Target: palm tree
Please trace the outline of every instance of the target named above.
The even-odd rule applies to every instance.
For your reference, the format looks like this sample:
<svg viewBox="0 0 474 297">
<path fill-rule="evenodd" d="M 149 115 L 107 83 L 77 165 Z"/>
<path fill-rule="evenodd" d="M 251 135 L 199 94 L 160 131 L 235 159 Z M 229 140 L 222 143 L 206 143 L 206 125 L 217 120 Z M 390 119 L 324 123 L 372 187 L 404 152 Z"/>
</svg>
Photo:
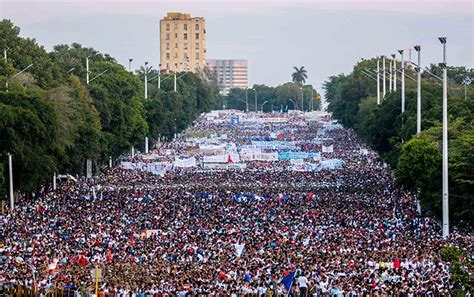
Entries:
<svg viewBox="0 0 474 297">
<path fill-rule="evenodd" d="M 304 66 L 299 67 L 301 68 L 295 67 L 293 67 L 295 71 L 292 75 L 292 81 L 295 82 L 302 84 L 304 84 L 307 78 L 307 72 L 305 68 L 304 70 Z"/>
</svg>

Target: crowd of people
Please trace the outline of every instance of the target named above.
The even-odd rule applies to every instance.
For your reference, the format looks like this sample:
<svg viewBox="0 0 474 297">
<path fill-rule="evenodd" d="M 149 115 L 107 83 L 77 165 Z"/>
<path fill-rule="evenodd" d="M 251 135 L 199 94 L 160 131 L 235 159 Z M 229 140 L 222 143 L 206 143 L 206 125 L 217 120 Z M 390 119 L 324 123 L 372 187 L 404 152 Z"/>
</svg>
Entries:
<svg viewBox="0 0 474 297">
<path fill-rule="evenodd" d="M 442 239 L 438 221 L 419 213 L 414 196 L 401 190 L 397 185 L 389 167 L 378 161 L 376 154 L 362 144 L 351 130 L 342 128 L 326 118 L 311 117 L 307 114 L 293 114 L 277 121 L 254 115 L 254 121 L 247 114 L 223 113 L 214 119 L 204 115 L 173 141 L 156 143 L 156 148 L 148 155 L 140 154 L 123 158 L 123 162 L 173 162 L 175 158 L 196 157 L 198 164 L 190 167 L 171 167 L 161 174 L 115 166 L 94 177 L 60 182 L 56 190 L 46 190 L 31 200 L 19 202 L 14 211 L 0 218 L 0 289 L 20 288 L 44 294 L 60 289 L 67 296 L 95 294 L 95 269 L 101 270 L 97 289 L 101 296 L 283 296 L 289 293 L 294 296 L 431 295 L 445 295 L 462 285 L 450 278 L 450 263 L 441 260 L 439 250 L 447 245 L 458 247 L 472 256 L 472 239 L 468 234 L 454 230 L 448 239 Z M 199 150 L 199 144 L 231 144 L 232 152 L 238 154 L 243 146 L 251 146 L 256 140 L 291 144 L 295 152 L 318 153 L 318 157 L 297 161 L 315 164 L 309 171 L 289 166 L 293 160 L 255 160 L 241 161 L 247 166 L 218 169 L 205 169 L 202 162 L 204 156 L 213 152 Z M 316 166 L 318 162 L 336 158 L 342 161 L 343 167 L 326 169 Z M 258 150 L 264 153 L 284 151 L 277 147 Z M 322 153 L 322 146 L 331 147 L 331 151 Z"/>
</svg>

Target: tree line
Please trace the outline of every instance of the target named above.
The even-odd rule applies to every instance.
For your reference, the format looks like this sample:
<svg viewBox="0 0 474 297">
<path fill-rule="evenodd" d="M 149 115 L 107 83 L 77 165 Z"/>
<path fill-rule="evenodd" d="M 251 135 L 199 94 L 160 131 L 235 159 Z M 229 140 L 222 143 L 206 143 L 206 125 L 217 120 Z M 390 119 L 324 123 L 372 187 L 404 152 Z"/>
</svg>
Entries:
<svg viewBox="0 0 474 297">
<path fill-rule="evenodd" d="M 6 49 L 7 58 L 0 59 L 0 190 L 6 190 L 8 175 L 7 152 L 13 155 L 15 189 L 26 193 L 38 190 L 39 185 L 49 181 L 54 172 L 82 173 L 87 159 L 93 159 L 99 164 L 106 164 L 110 156 L 116 158 L 133 147 L 143 148 L 145 135 L 153 141 L 161 137 L 170 138 L 184 129 L 200 114 L 223 105 L 216 83 L 192 73 L 179 73 L 177 83 L 177 92 L 174 92 L 172 74 L 163 74 L 161 88 L 151 81 L 148 85 L 148 99 L 144 99 L 143 74 L 129 72 L 112 57 L 76 43 L 69 45 L 58 45 L 49 53 L 33 39 L 20 37 L 20 29 L 9 20 L 0 21 L 0 49 Z M 86 85 L 86 56 L 90 65 L 90 83 Z M 32 64 L 24 73 L 19 72 Z"/>
<path fill-rule="evenodd" d="M 399 81 L 397 91 L 388 92 L 381 104 L 377 105 L 377 90 L 376 81 L 365 73 L 375 70 L 377 58 L 359 61 L 350 74 L 332 76 L 324 83 L 325 97 L 329 104 L 328 109 L 340 123 L 355 130 L 361 138 L 379 152 L 381 159 L 393 167 L 398 182 L 403 188 L 417 194 L 420 199 L 422 209 L 426 214 L 441 217 L 441 185 L 442 171 L 441 155 L 442 109 L 442 83 L 426 72 L 422 73 L 421 88 L 422 105 L 421 119 L 422 132 L 416 136 L 416 105 L 417 95 L 416 82 L 406 77 L 406 101 L 405 112 L 401 114 L 401 86 Z M 450 218 L 458 223 L 467 222 L 472 225 L 474 216 L 474 113 L 473 86 L 462 84 L 465 78 L 474 76 L 473 70 L 462 67 L 448 67 L 449 158 L 449 194 Z M 435 65 L 430 65 L 429 71 L 441 77 L 442 69 Z M 416 71 L 407 65 L 406 72 L 410 77 L 416 77 Z"/>
<path fill-rule="evenodd" d="M 299 67 L 294 67 L 294 71 L 291 75 L 292 81 L 283 84 L 276 87 L 269 86 L 262 84 L 256 84 L 250 89 L 243 89 L 235 88 L 231 89 L 228 95 L 224 99 L 224 105 L 228 108 L 238 109 L 244 111 L 248 108 L 249 111 L 278 112 L 286 112 L 289 110 L 302 110 L 306 111 L 317 110 L 320 108 L 320 96 L 313 86 L 304 84 L 308 77 L 306 69 L 303 66 Z"/>
</svg>

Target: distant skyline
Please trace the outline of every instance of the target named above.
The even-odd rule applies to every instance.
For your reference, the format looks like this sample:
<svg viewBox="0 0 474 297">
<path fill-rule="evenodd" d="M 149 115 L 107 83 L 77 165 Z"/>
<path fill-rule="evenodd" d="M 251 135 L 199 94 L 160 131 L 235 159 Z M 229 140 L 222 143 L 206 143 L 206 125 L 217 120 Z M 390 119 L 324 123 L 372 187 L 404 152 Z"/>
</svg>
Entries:
<svg viewBox="0 0 474 297">
<path fill-rule="evenodd" d="M 474 22 L 473 1 L 381 1 L 280 0 L 202 1 L 151 1 L 82 0 L 68 1 L 54 0 L 46 1 L 0 0 L 0 16 L 11 20 L 20 27 L 22 36 L 34 38 L 49 51 L 56 45 L 77 42 L 86 47 L 91 47 L 115 57 L 117 61 L 128 68 L 128 58 L 134 58 L 132 68 L 139 68 L 146 60 L 157 67 L 159 61 L 159 20 L 168 12 L 174 11 L 189 13 L 193 16 L 203 16 L 206 20 L 206 57 L 212 59 L 248 59 L 249 85 L 265 83 L 274 86 L 290 81 L 293 66 L 304 66 L 308 71 L 308 83 L 313 84 L 321 92 L 321 85 L 331 75 L 350 72 L 354 64 L 361 58 L 369 58 L 379 55 L 396 53 L 399 48 L 411 48 L 418 43 L 422 48 L 422 65 L 441 62 L 441 46 L 437 40 L 439 36 L 448 36 L 448 64 L 454 66 L 466 66 L 472 68 L 474 63 Z"/>
</svg>

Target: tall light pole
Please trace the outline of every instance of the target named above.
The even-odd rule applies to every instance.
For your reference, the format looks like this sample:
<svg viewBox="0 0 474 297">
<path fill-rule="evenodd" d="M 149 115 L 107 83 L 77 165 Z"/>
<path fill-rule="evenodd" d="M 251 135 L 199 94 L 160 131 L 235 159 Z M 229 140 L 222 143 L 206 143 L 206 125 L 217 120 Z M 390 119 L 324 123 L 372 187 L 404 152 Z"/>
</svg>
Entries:
<svg viewBox="0 0 474 297">
<path fill-rule="evenodd" d="M 148 70 L 147 68 L 148 62 L 145 62 L 144 73 L 144 98 L 146 99 L 148 98 L 147 81 L 148 81 L 147 74 Z"/>
<path fill-rule="evenodd" d="M 301 93 L 301 101 L 302 107 L 301 105 L 301 110 L 303 113 L 304 100 L 303 91 L 303 87 L 300 87 Z"/>
<path fill-rule="evenodd" d="M 158 89 L 161 89 L 161 68 L 162 64 L 159 64 L 158 71 Z"/>
<path fill-rule="evenodd" d="M 174 79 L 174 90 L 176 93 L 177 89 L 177 79 L 176 75 L 177 67 L 177 63 L 175 63 Z"/>
<path fill-rule="evenodd" d="M 385 60 L 385 56 L 382 56 L 382 64 L 383 62 L 382 69 L 382 73 L 383 87 L 383 91 L 382 95 L 383 93 L 382 99 L 384 99 L 386 95 L 386 77 Z"/>
<path fill-rule="evenodd" d="M 4 59 L 5 61 L 5 65 L 7 62 L 7 52 L 9 48 L 8 47 L 4 47 L 3 52 Z"/>
<path fill-rule="evenodd" d="M 396 72 L 397 74 L 396 63 L 396 54 L 392 54 L 393 62 L 393 91 L 397 91 L 397 76 Z"/>
<path fill-rule="evenodd" d="M 414 48 L 417 52 L 418 58 L 418 65 L 415 69 L 417 72 L 417 137 L 421 131 L 421 48 L 418 44 L 417 46 L 414 46 Z"/>
<path fill-rule="evenodd" d="M 88 86 L 89 82 L 89 75 L 90 74 L 89 67 L 89 57 L 86 57 L 86 83 Z"/>
<path fill-rule="evenodd" d="M 133 58 L 129 58 L 128 60 L 129 64 L 128 70 L 129 70 L 130 73 L 131 71 L 131 64 L 133 60 Z"/>
<path fill-rule="evenodd" d="M 267 100 L 263 102 L 261 108 L 261 113 L 263 113 L 263 108 L 266 103 L 268 103 L 268 100 Z"/>
<path fill-rule="evenodd" d="M 380 61 L 381 60 L 377 59 L 377 105 L 380 105 Z"/>
<path fill-rule="evenodd" d="M 445 239 L 449 234 L 449 207 L 448 184 L 448 130 L 447 89 L 447 66 L 446 47 L 447 37 L 440 37 L 439 40 L 443 46 L 443 62 L 439 64 L 443 69 L 443 94 L 442 111 L 443 109 L 442 122 L 442 192 L 442 235 Z"/>
<path fill-rule="evenodd" d="M 248 103 L 248 88 L 246 88 L 245 91 L 245 96 L 246 110 L 247 114 L 249 112 Z"/>
<path fill-rule="evenodd" d="M 255 112 L 257 113 L 258 112 L 257 97 L 257 91 L 258 90 L 254 89 L 255 99 Z"/>
<path fill-rule="evenodd" d="M 393 88 L 393 79 L 392 81 L 393 73 L 392 60 L 389 59 L 389 92 L 392 92 Z"/>
<path fill-rule="evenodd" d="M 469 86 L 472 81 L 471 78 L 466 76 L 463 81 L 464 86 L 464 90 L 465 100 L 467 100 L 467 90 L 468 84 Z"/>
<path fill-rule="evenodd" d="M 14 208 L 14 204 L 13 179 L 12 159 L 12 157 L 11 153 L 8 153 L 9 169 L 9 187 L 10 205 L 10 211 L 13 212 Z"/>
<path fill-rule="evenodd" d="M 399 52 L 401 56 L 401 113 L 404 113 L 405 111 L 405 73 L 404 54 L 404 50 L 399 50 Z"/>
</svg>

